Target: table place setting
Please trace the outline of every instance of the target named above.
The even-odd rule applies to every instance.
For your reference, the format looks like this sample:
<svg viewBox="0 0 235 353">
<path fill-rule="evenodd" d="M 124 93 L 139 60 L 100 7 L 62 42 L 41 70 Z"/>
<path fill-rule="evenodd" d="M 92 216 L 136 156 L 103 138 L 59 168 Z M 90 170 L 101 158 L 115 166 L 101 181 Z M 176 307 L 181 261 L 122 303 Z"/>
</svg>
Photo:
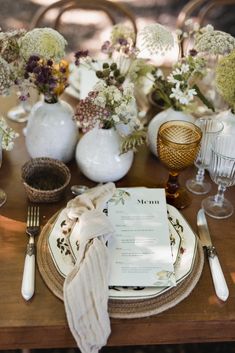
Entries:
<svg viewBox="0 0 235 353">
<path fill-rule="evenodd" d="M 204 259 L 201 245 L 188 223 L 173 206 L 167 206 L 164 189 L 152 189 L 143 187 L 135 188 L 120 188 L 116 189 L 114 183 L 107 183 L 87 190 L 83 193 L 68 202 L 67 207 L 55 214 L 42 229 L 37 246 L 37 259 L 40 272 L 45 282 L 55 295 L 64 301 L 69 326 L 79 347 L 83 350 L 83 345 L 90 344 L 98 344 L 95 337 L 90 337 L 84 330 L 85 325 L 92 325 L 93 329 L 102 332 L 100 338 L 103 346 L 110 333 L 108 317 L 125 318 L 143 317 L 156 314 L 168 309 L 177 304 L 189 295 L 199 280 L 203 267 Z M 145 263 L 144 267 L 141 261 Z"/>
<path fill-rule="evenodd" d="M 111 260 L 110 266 L 111 270 L 109 282 L 109 313 L 111 317 L 144 317 L 165 310 L 180 301 L 191 292 L 199 279 L 203 265 L 203 253 L 196 236 L 187 222 L 173 206 L 168 205 L 165 211 L 166 222 L 165 226 L 168 230 L 168 236 L 163 240 L 169 242 L 167 248 L 171 254 L 169 259 L 174 275 L 174 281 L 170 283 L 168 271 L 163 270 L 160 264 L 161 272 L 158 271 L 162 283 L 157 282 L 155 286 L 141 284 L 141 279 L 144 275 L 143 266 L 139 266 L 139 283 L 133 283 L 132 271 L 138 273 L 138 261 L 135 267 L 132 260 L 137 255 L 145 261 L 154 254 L 151 246 L 151 252 L 145 242 L 151 241 L 154 245 L 156 234 L 161 234 L 154 225 L 149 224 L 152 212 L 156 210 L 156 204 L 149 205 L 150 214 L 146 206 L 145 215 L 142 211 L 143 222 L 126 225 L 126 218 L 123 222 L 123 230 L 117 222 L 122 246 L 121 255 L 119 242 L 114 246 L 115 242 L 109 239 L 111 246 L 107 246 Z M 110 183 L 88 190 L 68 203 L 67 207 L 52 217 L 42 231 L 38 243 L 38 249 L 37 254 L 39 269 L 47 285 L 57 297 L 63 300 L 63 284 L 65 279 L 72 270 L 80 257 L 79 235 L 83 225 L 80 221 L 67 224 L 69 212 L 74 212 L 70 205 L 78 201 L 80 197 L 86 197 L 93 193 L 108 187 Z M 162 201 L 166 208 L 164 193 L 162 189 L 135 188 L 120 188 L 115 191 L 113 198 L 103 205 L 104 211 L 109 214 L 109 206 L 114 209 L 125 205 L 126 197 L 132 203 L 136 196 L 144 197 L 148 195 L 160 195 Z M 115 270 L 112 274 L 112 268 L 118 269 L 125 258 L 126 262 L 118 277 L 122 279 L 122 271 L 127 272 L 127 279 L 129 278 L 130 284 L 121 285 L 115 281 Z M 140 224 L 141 241 L 139 245 L 136 236 L 137 229 Z M 138 214 L 126 204 L 127 208 L 133 217 L 139 218 Z M 134 251 L 131 243 L 136 246 L 136 254 L 128 255 L 128 251 Z M 144 237 L 145 232 L 155 235 L 153 239 Z M 123 216 L 128 218 L 128 211 L 124 211 Z M 84 227 L 89 229 L 90 225 L 85 222 Z M 129 237 L 125 233 L 126 226 L 129 231 Z M 155 260 L 156 266 L 159 262 L 158 256 Z M 135 312 L 134 306 L 138 306 L 138 312 Z M 144 254 L 144 248 L 148 249 L 147 254 Z M 160 225 L 164 224 L 160 216 Z M 99 219 L 92 222 L 99 224 Z M 158 213 L 156 212 L 152 217 L 155 218 Z M 108 216 L 109 222 L 113 219 Z M 159 305 L 162 301 L 165 305 Z M 132 234 L 133 225 L 135 230 Z M 162 211 L 164 216 L 164 206 Z M 116 213 L 120 215 L 120 211 Z"/>
<path fill-rule="evenodd" d="M 53 294 L 51 300 L 56 299 L 64 308 L 70 331 L 82 353 L 96 353 L 106 344 L 111 332 L 111 318 L 123 319 L 148 318 L 173 308 L 190 296 L 199 282 L 203 270 L 205 253 L 208 259 L 215 293 L 219 301 L 226 302 L 230 294 L 223 271 L 210 235 L 205 214 L 218 219 L 229 218 L 233 213 L 233 204 L 223 196 L 226 188 L 235 185 L 235 145 L 233 133 L 226 133 L 226 123 L 217 119 L 213 104 L 204 93 L 203 84 L 208 68 L 207 55 L 221 54 L 223 62 L 234 55 L 235 39 L 223 32 L 217 31 L 211 26 L 199 27 L 188 24 L 188 31 L 176 33 L 177 40 L 166 26 L 155 23 L 145 27 L 136 35 L 124 25 L 114 25 L 109 39 L 100 49 L 106 60 L 90 58 L 88 51 L 78 50 L 74 55 L 74 64 L 65 60 L 66 39 L 52 28 L 36 28 L 30 31 L 0 32 L 0 47 L 0 95 L 6 94 L 12 87 L 19 89 L 21 101 L 27 102 L 30 89 L 36 90 L 43 98 L 31 108 L 26 129 L 24 157 L 27 161 L 17 166 L 18 185 L 23 188 L 10 195 L 10 209 L 22 216 L 23 212 L 18 205 L 27 206 L 26 233 L 28 239 L 22 274 L 21 290 L 23 305 L 27 302 L 30 311 L 34 305 L 33 296 L 36 300 L 35 265 L 36 260 L 43 281 Z M 152 54 L 164 54 L 175 46 L 179 49 L 179 57 L 167 76 L 156 64 L 141 56 L 144 50 Z M 161 124 L 148 124 L 145 111 L 143 117 L 140 113 L 140 100 L 150 96 L 164 113 L 161 117 Z M 18 134 L 8 126 L 4 119 L 0 119 L 0 149 L 11 149 Z M 218 61 L 216 68 L 217 80 L 213 82 L 223 98 L 234 108 Z M 200 201 L 195 198 L 208 192 L 211 186 L 203 180 L 206 171 L 218 186 L 218 193 Z M 196 177 L 186 180 L 187 189 L 177 180 L 181 171 L 187 172 L 194 163 L 198 170 Z M 73 107 L 59 97 L 67 90 L 67 94 L 79 99 Z M 213 39 L 222 34 L 226 45 L 222 54 Z M 0 206 L 8 207 L 5 191 L 0 189 Z M 194 47 L 183 53 L 185 38 L 193 40 Z M 190 218 L 185 219 L 181 210 L 192 205 Z M 197 213 L 198 236 L 191 227 Z M 141 156 L 135 165 L 134 154 L 140 148 Z M 196 116 L 203 103 L 203 116 L 196 120 Z M 149 84 L 147 93 L 143 90 L 147 79 Z M 4 182 L 9 191 L 8 181 L 4 175 Z M 208 284 L 207 294 L 211 296 L 211 289 Z M 148 154 L 149 144 L 154 156 Z M 166 169 L 168 173 L 168 180 L 164 181 Z M 70 198 L 67 192 L 70 186 Z M 43 227 L 39 218 L 44 221 Z"/>
</svg>

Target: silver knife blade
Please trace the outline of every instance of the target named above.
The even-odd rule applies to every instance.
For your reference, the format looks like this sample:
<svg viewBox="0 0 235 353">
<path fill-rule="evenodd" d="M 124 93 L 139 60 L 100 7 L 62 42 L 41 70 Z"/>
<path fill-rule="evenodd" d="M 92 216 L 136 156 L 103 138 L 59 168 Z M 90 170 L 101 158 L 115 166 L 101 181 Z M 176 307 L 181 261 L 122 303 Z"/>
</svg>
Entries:
<svg viewBox="0 0 235 353">
<path fill-rule="evenodd" d="M 199 234 L 200 239 L 203 246 L 210 247 L 212 246 L 212 243 L 210 235 L 206 218 L 205 213 L 203 209 L 200 209 L 198 212 L 197 219 L 197 223 Z"/>
</svg>

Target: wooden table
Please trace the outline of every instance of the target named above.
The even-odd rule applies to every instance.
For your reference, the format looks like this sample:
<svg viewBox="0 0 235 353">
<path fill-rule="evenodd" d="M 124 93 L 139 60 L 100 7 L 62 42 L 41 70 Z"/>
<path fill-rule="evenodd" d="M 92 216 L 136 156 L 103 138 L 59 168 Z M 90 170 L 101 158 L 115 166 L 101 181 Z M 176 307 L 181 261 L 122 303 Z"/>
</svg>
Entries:
<svg viewBox="0 0 235 353">
<path fill-rule="evenodd" d="M 5 205 L 0 208 L 0 334 L 0 349 L 75 347 L 76 345 L 67 325 L 63 303 L 53 295 L 46 286 L 37 269 L 36 278 L 36 292 L 31 301 L 25 302 L 21 296 L 21 282 L 27 238 L 25 234 L 27 201 L 21 180 L 21 166 L 29 157 L 26 151 L 22 134 L 17 140 L 13 151 L 4 153 L 3 164 L 0 170 L 0 186 L 6 191 L 8 199 Z M 230 296 L 226 303 L 221 302 L 215 295 L 207 261 L 199 282 L 188 298 L 173 308 L 159 315 L 140 319 L 123 320 L 117 319 L 111 320 L 112 326 L 112 332 L 108 342 L 109 346 L 142 345 L 176 343 L 229 341 L 235 341 L 235 215 L 226 220 L 216 220 L 208 218 L 209 227 L 223 268 L 230 292 Z M 156 186 L 167 177 L 167 172 L 158 161 L 145 147 L 136 154 L 133 166 L 127 176 L 115 184 L 119 186 Z M 65 206 L 67 202 L 72 196 L 68 188 L 65 200 L 58 203 L 41 205 L 41 212 L 42 226 L 60 208 Z M 193 196 L 192 204 L 182 212 L 192 227 L 196 232 L 196 215 L 203 197 L 199 196 Z M 71 184 L 85 184 L 90 186 L 95 185 L 81 174 L 74 161 L 68 164 L 72 174 Z M 195 167 L 183 171 L 180 178 L 182 184 L 195 173 Z M 12 105 L 12 97 L 0 100 L 0 106 L 3 113 Z M 226 196 L 235 204 L 235 187 L 230 187 Z M 21 132 L 23 126 L 12 122 L 13 127 Z M 214 185 L 212 192 L 217 191 Z"/>
</svg>

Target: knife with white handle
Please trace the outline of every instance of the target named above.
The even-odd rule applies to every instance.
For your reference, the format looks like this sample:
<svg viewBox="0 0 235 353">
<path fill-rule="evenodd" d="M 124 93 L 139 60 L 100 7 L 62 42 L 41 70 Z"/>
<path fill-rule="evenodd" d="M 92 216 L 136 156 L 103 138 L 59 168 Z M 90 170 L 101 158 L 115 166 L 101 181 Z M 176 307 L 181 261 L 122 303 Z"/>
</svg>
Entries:
<svg viewBox="0 0 235 353">
<path fill-rule="evenodd" d="M 221 299 L 222 301 L 226 301 L 229 295 L 229 291 L 218 257 L 215 248 L 212 243 L 209 231 L 205 214 L 203 209 L 199 209 L 197 217 L 197 225 L 200 239 L 202 243 L 203 247 L 206 247 L 208 259 L 213 281 L 214 286 L 217 297 Z"/>
</svg>

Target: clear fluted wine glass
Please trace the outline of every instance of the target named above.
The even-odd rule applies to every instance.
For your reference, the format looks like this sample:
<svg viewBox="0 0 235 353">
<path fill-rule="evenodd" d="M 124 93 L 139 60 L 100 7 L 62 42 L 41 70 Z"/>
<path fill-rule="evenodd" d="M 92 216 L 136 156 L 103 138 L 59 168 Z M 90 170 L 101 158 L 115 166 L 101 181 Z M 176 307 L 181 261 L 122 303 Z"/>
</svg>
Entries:
<svg viewBox="0 0 235 353">
<path fill-rule="evenodd" d="M 205 169 L 209 169 L 208 168 L 210 164 L 211 154 L 211 148 L 213 141 L 217 135 L 223 131 L 224 126 L 222 122 L 218 120 L 208 117 L 198 118 L 195 124 L 201 129 L 202 133 L 202 137 L 200 149 L 198 154 L 194 163 L 198 170 L 195 178 L 187 180 L 186 185 L 187 189 L 191 192 L 195 194 L 200 195 L 205 194 L 209 192 L 211 188 L 211 183 L 206 181 L 205 180 Z"/>
<path fill-rule="evenodd" d="M 157 146 L 158 155 L 162 163 L 166 166 L 169 171 L 169 177 L 165 187 L 167 202 L 179 209 L 185 208 L 191 203 L 191 199 L 185 188 L 179 185 L 178 178 L 179 172 L 193 164 L 199 149 L 202 135 L 200 128 L 194 124 L 189 122 L 176 120 L 174 121 L 169 121 L 161 125 L 158 131 Z"/>
<path fill-rule="evenodd" d="M 5 203 L 7 198 L 6 194 L 4 190 L 0 188 L 0 207 Z M 0 167 L 1 169 L 2 161 L 2 149 L 1 145 L 2 147 L 1 141 L 2 143 L 1 138 L 1 133 L 0 136 Z"/>
<path fill-rule="evenodd" d="M 7 118 L 15 122 L 22 123 L 26 122 L 28 120 L 28 116 L 31 110 L 31 106 L 28 101 L 23 91 L 19 91 L 17 94 L 20 98 L 19 104 L 12 108 L 7 112 Z"/>
<path fill-rule="evenodd" d="M 214 218 L 221 219 L 230 217 L 233 213 L 233 206 L 231 202 L 224 197 L 224 195 L 226 188 L 235 185 L 235 141 L 234 134 L 228 134 L 222 133 L 216 137 L 212 145 L 212 149 L 211 162 L 209 169 L 211 178 L 218 186 L 218 190 L 216 195 L 208 197 L 202 201 L 202 206 L 208 215 Z"/>
</svg>

